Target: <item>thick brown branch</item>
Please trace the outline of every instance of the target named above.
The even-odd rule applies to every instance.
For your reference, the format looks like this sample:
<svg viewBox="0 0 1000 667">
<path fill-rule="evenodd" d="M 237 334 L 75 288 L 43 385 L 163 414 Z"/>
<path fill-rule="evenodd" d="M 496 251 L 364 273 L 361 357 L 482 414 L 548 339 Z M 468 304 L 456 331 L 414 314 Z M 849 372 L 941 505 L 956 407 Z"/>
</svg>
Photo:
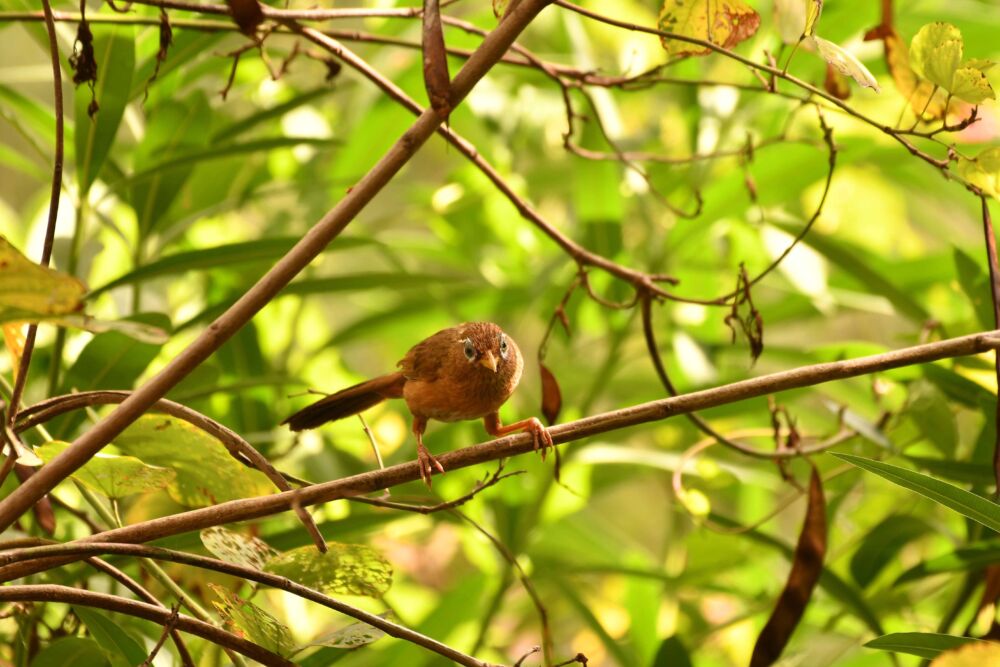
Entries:
<svg viewBox="0 0 1000 667">
<path fill-rule="evenodd" d="M 379 616 L 351 606 L 286 578 L 249 567 L 189 553 L 141 545 L 108 543 L 90 544 L 77 543 L 48 545 L 43 547 L 21 547 L 22 542 L 11 542 L 0 546 L 9 550 L 0 554 L 0 563 L 14 563 L 42 559 L 63 562 L 75 560 L 72 556 L 93 556 L 99 554 L 130 556 L 172 562 L 231 575 L 286 591 L 378 628 L 390 636 L 414 643 L 457 663 L 469 667 L 491 667 L 488 663 L 476 659 L 431 638 Z"/>
<path fill-rule="evenodd" d="M 72 445 L 0 502 L 0 532 L 6 529 L 41 497 L 83 464 L 207 358 L 245 324 L 325 248 L 382 189 L 410 159 L 437 128 L 442 119 L 434 112 L 427 109 L 364 177 L 280 260 L 251 289 L 216 320 L 162 370 L 137 390 L 111 413 L 74 441 Z M 547 0 L 524 0 L 483 42 L 452 81 L 450 102 L 455 107 L 507 50 L 516 37 L 547 4 Z"/>
<path fill-rule="evenodd" d="M 12 585 L 0 587 L 0 601 L 19 602 L 58 602 L 83 605 L 132 616 L 165 625 L 170 619 L 172 612 L 168 609 L 111 595 L 59 585 Z M 265 665 L 280 667 L 294 667 L 294 663 L 258 645 L 219 628 L 187 616 L 179 616 L 175 624 L 176 629 L 201 637 L 219 645 L 233 650 Z"/>
<path fill-rule="evenodd" d="M 859 358 L 818 364 L 758 377 L 722 386 L 632 406 L 551 427 L 548 431 L 557 445 L 608 432 L 778 392 L 952 357 L 974 355 L 1000 348 L 1000 331 L 990 331 Z M 297 502 L 305 506 L 377 491 L 420 479 L 418 462 L 414 461 L 274 495 L 237 500 L 126 526 L 83 538 L 77 542 L 122 542 L 139 543 L 213 526 L 263 517 L 287 510 Z M 534 451 L 531 434 L 521 433 L 439 455 L 438 459 L 447 471 Z M 0 568 L 0 581 L 7 581 L 46 569 L 44 564 L 26 563 Z M 796 451 L 762 452 L 755 455 L 767 459 L 796 457 L 810 451 L 805 448 Z"/>
</svg>

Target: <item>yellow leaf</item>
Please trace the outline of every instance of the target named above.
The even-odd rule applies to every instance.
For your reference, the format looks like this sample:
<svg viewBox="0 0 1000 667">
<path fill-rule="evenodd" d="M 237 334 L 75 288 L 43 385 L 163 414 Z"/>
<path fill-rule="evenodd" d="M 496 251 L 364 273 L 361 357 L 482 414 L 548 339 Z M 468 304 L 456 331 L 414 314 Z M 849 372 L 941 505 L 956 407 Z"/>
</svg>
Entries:
<svg viewBox="0 0 1000 667">
<path fill-rule="evenodd" d="M 83 308 L 82 298 L 86 290 L 85 286 L 76 278 L 35 263 L 23 255 L 4 238 L 0 236 L 0 322 L 25 321 L 34 321 L 77 312 Z"/>
<path fill-rule="evenodd" d="M 995 147 L 981 152 L 974 160 L 961 159 L 958 165 L 958 172 L 960 176 L 970 183 L 977 186 L 985 193 L 1000 200 L 1000 147 Z"/>
<path fill-rule="evenodd" d="M 958 648 L 942 653 L 931 663 L 932 667 L 983 667 L 987 665 L 993 665 L 1000 664 L 1000 645 L 988 642 L 975 641 Z"/>
<path fill-rule="evenodd" d="M 16 379 L 25 342 L 24 328 L 22 323 L 7 323 L 2 325 L 4 339 L 7 348 L 10 353 L 12 361 L 11 365 L 13 370 L 14 379 Z"/>
<path fill-rule="evenodd" d="M 755 34 L 760 24 L 760 16 L 754 9 L 741 0 L 665 0 L 659 15 L 658 26 L 660 30 L 682 36 L 704 40 L 727 49 L 731 48 Z M 674 39 L 661 37 L 662 46 L 670 56 L 705 55 L 711 52 L 711 48 Z"/>
</svg>

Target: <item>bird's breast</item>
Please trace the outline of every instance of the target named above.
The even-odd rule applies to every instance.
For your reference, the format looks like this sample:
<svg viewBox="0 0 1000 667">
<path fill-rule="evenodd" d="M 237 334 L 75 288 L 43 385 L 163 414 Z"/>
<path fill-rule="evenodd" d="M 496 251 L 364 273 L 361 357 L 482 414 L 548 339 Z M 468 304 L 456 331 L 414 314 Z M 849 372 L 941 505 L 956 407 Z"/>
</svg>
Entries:
<svg viewBox="0 0 1000 667">
<path fill-rule="evenodd" d="M 444 422 L 478 419 L 499 409 L 512 393 L 519 379 L 499 373 L 478 374 L 468 378 L 438 378 L 432 381 L 425 381 L 413 379 L 407 381 L 404 387 L 404 398 L 411 413 Z"/>
</svg>

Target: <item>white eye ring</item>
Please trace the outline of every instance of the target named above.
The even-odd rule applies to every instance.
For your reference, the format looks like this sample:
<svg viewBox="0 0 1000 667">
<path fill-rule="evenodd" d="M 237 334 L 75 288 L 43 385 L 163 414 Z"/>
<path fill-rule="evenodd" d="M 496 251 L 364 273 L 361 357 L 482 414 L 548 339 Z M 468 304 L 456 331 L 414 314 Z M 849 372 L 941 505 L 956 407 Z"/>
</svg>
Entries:
<svg viewBox="0 0 1000 667">
<path fill-rule="evenodd" d="M 470 362 L 474 360 L 476 356 L 476 351 L 473 343 L 470 338 L 465 338 L 463 342 L 464 344 L 464 352 L 467 359 Z"/>
<path fill-rule="evenodd" d="M 502 333 L 500 335 L 500 352 L 501 358 L 506 359 L 508 354 L 508 346 L 506 334 Z"/>
</svg>

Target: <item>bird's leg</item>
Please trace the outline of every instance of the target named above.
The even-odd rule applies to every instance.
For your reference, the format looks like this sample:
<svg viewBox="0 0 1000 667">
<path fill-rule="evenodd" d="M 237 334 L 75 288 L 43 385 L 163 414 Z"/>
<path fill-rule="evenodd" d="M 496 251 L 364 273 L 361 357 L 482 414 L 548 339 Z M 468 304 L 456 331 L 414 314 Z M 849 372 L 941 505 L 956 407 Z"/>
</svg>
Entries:
<svg viewBox="0 0 1000 667">
<path fill-rule="evenodd" d="M 534 450 L 539 451 L 543 460 L 548 448 L 554 448 L 553 440 L 550 434 L 538 419 L 533 417 L 507 425 L 503 425 L 497 411 L 484 416 L 484 425 L 487 432 L 491 435 L 497 437 L 520 431 L 531 432 Z"/>
<path fill-rule="evenodd" d="M 422 437 L 426 428 L 427 420 L 425 417 L 415 415 L 412 428 L 417 440 L 417 449 L 418 461 L 421 477 L 425 484 L 431 489 L 432 483 L 431 476 L 435 467 L 440 473 L 444 473 L 444 468 L 430 453 L 424 445 L 422 441 Z"/>
</svg>

